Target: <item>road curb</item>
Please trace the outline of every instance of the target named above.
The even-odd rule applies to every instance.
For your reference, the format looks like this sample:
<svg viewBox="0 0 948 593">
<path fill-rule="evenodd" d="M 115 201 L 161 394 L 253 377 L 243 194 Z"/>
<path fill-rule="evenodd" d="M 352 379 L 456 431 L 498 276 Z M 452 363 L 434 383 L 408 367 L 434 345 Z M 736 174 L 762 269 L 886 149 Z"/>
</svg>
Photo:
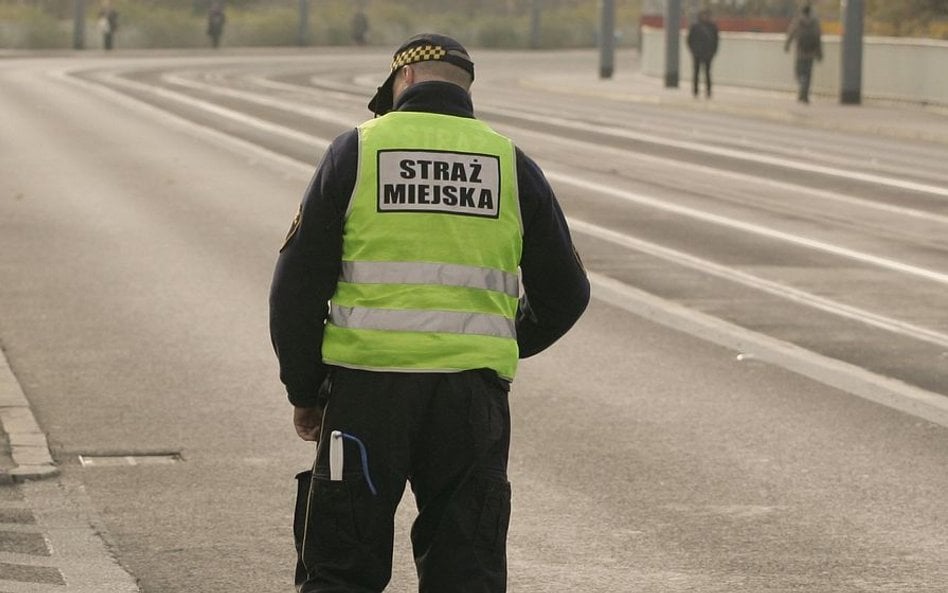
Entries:
<svg viewBox="0 0 948 593">
<path fill-rule="evenodd" d="M 14 376 L 4 353 L 0 349 L 0 425 L 8 440 L 13 467 L 5 473 L 9 481 L 20 482 L 57 476 L 61 472 L 51 457 L 46 436 L 42 431 L 36 421 L 31 408 L 15 376 Z"/>
</svg>

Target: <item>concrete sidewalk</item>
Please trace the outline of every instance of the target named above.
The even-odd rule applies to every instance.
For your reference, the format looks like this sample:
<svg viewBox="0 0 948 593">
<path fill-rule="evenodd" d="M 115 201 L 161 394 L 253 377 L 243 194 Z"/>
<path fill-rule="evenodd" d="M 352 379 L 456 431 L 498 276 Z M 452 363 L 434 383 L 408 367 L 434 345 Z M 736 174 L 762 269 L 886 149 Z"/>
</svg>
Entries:
<svg viewBox="0 0 948 593">
<path fill-rule="evenodd" d="M 948 145 L 948 107 L 875 100 L 865 97 L 861 105 L 842 105 L 837 96 L 813 95 L 809 104 L 797 103 L 795 92 L 715 85 L 712 98 L 692 97 L 689 74 L 683 73 L 678 88 L 665 88 L 664 80 L 640 74 L 636 64 L 623 70 L 619 67 L 611 79 L 598 79 L 598 70 L 589 67 L 565 69 L 561 72 L 528 74 L 520 82 L 525 86 L 549 92 L 601 98 L 625 103 L 660 106 L 683 111 L 717 113 L 808 128 L 845 132 Z"/>
</svg>

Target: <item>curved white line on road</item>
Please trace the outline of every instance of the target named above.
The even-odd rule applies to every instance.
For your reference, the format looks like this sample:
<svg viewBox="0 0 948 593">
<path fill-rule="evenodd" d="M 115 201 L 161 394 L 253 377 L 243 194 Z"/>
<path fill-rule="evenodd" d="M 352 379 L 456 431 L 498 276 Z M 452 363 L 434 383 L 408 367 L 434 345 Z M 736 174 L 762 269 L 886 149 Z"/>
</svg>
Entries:
<svg viewBox="0 0 948 593">
<path fill-rule="evenodd" d="M 663 201 L 659 199 L 597 183 L 547 169 L 547 177 L 584 189 L 620 198 L 632 202 L 751 233 L 776 239 L 918 277 L 948 285 L 948 274 L 942 273 L 814 240 L 754 224 Z M 165 89 L 153 87 L 108 74 L 106 79 L 110 82 L 177 101 L 273 134 L 286 137 L 324 149 L 330 144 L 330 140 L 295 130 L 207 102 Z"/>
<path fill-rule="evenodd" d="M 806 192 L 820 197 L 854 205 L 943 224 L 948 224 L 948 217 L 934 213 L 877 202 L 794 184 L 705 166 L 700 164 L 689 166 L 696 171 L 705 171 L 715 175 L 761 183 L 786 190 Z M 183 78 L 175 75 L 164 75 L 165 79 L 174 84 L 238 99 L 325 121 L 347 125 L 354 125 L 352 120 L 338 117 L 332 112 L 320 109 L 302 108 L 294 104 L 274 99 L 251 92 L 223 89 Z M 247 78 L 255 84 L 273 89 L 319 96 L 320 93 L 308 88 L 273 81 L 257 76 Z M 575 147 L 582 145 L 593 146 L 597 149 L 628 154 L 633 151 L 574 140 L 570 142 Z M 680 161 L 646 154 L 636 154 L 637 159 L 665 163 L 680 163 Z M 532 134 L 558 139 L 557 136 L 533 130 L 527 130 Z"/>
<path fill-rule="evenodd" d="M 214 86 L 190 80 L 178 75 L 165 74 L 161 77 L 171 84 L 218 95 L 241 100 L 268 107 L 273 108 L 319 120 L 346 126 L 354 127 L 360 123 L 352 118 L 338 116 L 337 112 L 313 107 L 301 107 L 297 104 L 268 97 L 255 93 Z"/>
<path fill-rule="evenodd" d="M 638 315 L 709 341 L 744 351 L 750 344 L 758 358 L 861 397 L 948 427 L 948 400 L 943 396 L 914 387 L 897 380 L 872 373 L 862 368 L 817 354 L 794 345 L 729 323 L 650 294 L 594 272 L 588 274 L 594 287 L 593 297 Z M 107 93 L 114 99 L 135 104 L 150 111 L 158 111 L 173 121 L 205 133 L 213 140 L 228 140 L 238 149 L 245 150 L 249 146 L 246 141 L 155 107 L 139 99 L 122 94 L 106 86 L 99 86 L 68 75 L 68 70 L 57 74 L 64 80 L 97 92 Z M 256 154 L 274 158 L 278 163 L 293 162 L 303 171 L 311 171 L 312 165 L 257 146 Z M 255 119 L 234 112 L 232 119 Z M 170 93 L 180 99 L 194 100 L 176 93 Z M 329 140 L 313 137 L 313 141 L 325 142 L 328 146 Z"/>
<path fill-rule="evenodd" d="M 194 121 L 141 100 L 133 95 L 124 94 L 107 85 L 94 83 L 75 76 L 70 69 L 49 72 L 50 76 L 104 97 L 127 108 L 134 109 L 151 117 L 165 120 L 171 124 L 179 126 L 184 130 L 200 132 L 204 139 L 210 139 L 222 147 L 269 161 L 291 170 L 303 179 L 309 179 L 313 172 L 313 163 L 305 162 L 207 126 L 196 124 Z M 151 88 L 120 79 L 114 82 L 120 84 L 125 81 L 127 88 L 135 88 L 144 92 L 150 92 Z M 331 141 L 313 137 L 312 140 L 324 141 L 324 144 L 313 144 L 314 148 L 321 150 L 327 147 Z M 108 76 L 99 74 L 100 80 L 111 80 Z"/>
<path fill-rule="evenodd" d="M 810 351 L 792 344 L 744 328 L 666 300 L 591 271 L 589 275 L 595 298 L 636 315 L 753 357 L 877 403 L 924 419 L 948 428 L 948 398 L 869 371 L 860 367 Z"/>
<path fill-rule="evenodd" d="M 638 251 L 712 275 L 732 281 L 773 295 L 904 336 L 948 348 L 948 335 L 815 295 L 811 293 L 759 277 L 660 245 L 623 234 L 573 217 L 568 217 L 570 228 L 617 245 Z"/>
<path fill-rule="evenodd" d="M 948 197 L 948 187 L 915 182 L 878 175 L 808 163 L 796 160 L 770 156 L 744 151 L 667 138 L 654 135 L 613 128 L 585 122 L 579 122 L 548 116 L 542 116 L 527 112 L 498 108 L 481 110 L 499 115 L 583 131 L 590 131 L 609 136 L 635 140 L 698 152 L 807 172 L 854 180 L 944 197 Z"/>
<path fill-rule="evenodd" d="M 186 95 L 165 89 L 154 87 L 110 74 L 100 74 L 99 78 L 115 85 L 154 95 L 202 110 L 220 117 L 232 120 L 253 128 L 319 148 L 324 149 L 329 146 L 331 140 L 295 130 L 278 124 L 273 124 L 265 120 L 246 115 L 236 111 L 222 107 L 210 102 L 192 98 Z"/>
<path fill-rule="evenodd" d="M 714 177 L 727 178 L 798 194 L 807 194 L 820 198 L 854 206 L 902 216 L 937 224 L 948 225 L 948 216 L 913 208 L 904 207 L 842 194 L 835 192 L 735 171 L 720 169 L 691 162 L 688 166 L 689 171 Z M 643 162 L 653 163 L 663 166 L 681 167 L 682 162 L 673 158 L 656 156 L 623 148 L 601 145 L 574 139 L 569 139 L 533 129 L 524 128 L 511 124 L 505 124 L 506 128 L 518 130 L 521 135 L 529 135 L 541 138 L 551 143 L 557 142 L 573 150 L 593 150 Z"/>
<path fill-rule="evenodd" d="M 686 207 L 668 203 L 658 199 L 596 183 L 553 171 L 547 170 L 547 176 L 572 185 L 652 207 L 699 219 L 751 233 L 785 241 L 826 252 L 942 283 L 948 284 L 948 274 L 941 273 L 813 240 L 787 233 Z M 221 117 L 225 117 L 255 128 L 323 148 L 332 141 L 276 124 L 176 92 L 135 82 L 117 76 L 109 75 L 105 78 L 113 83 L 181 102 L 190 106 L 202 109 Z M 305 109 L 279 102 L 282 108 L 305 113 Z"/>
<path fill-rule="evenodd" d="M 897 272 L 948 285 L 948 274 L 919 267 L 837 246 L 762 226 L 663 201 L 655 198 L 578 178 L 570 175 L 547 169 L 546 173 L 548 178 L 586 190 L 612 196 L 631 202 L 754 234 L 794 244 L 884 268 Z"/>
</svg>

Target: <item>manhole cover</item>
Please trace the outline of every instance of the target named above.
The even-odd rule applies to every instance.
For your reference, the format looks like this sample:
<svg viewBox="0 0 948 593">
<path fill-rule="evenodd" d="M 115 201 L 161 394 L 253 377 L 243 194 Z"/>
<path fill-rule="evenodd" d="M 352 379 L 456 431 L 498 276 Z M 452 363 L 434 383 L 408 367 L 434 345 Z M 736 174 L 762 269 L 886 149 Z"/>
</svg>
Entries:
<svg viewBox="0 0 948 593">
<path fill-rule="evenodd" d="M 79 463 L 84 467 L 117 466 L 155 465 L 172 464 L 182 460 L 180 453 L 153 453 L 151 454 L 134 454 L 124 455 L 116 454 L 110 455 L 90 454 L 78 455 Z"/>
</svg>

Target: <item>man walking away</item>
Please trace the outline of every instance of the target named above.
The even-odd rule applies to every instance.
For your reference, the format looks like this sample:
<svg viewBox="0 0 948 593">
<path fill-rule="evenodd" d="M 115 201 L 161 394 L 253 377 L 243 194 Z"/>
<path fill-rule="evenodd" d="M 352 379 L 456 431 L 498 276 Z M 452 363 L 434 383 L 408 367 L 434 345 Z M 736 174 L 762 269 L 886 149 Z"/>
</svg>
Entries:
<svg viewBox="0 0 948 593">
<path fill-rule="evenodd" d="M 98 28 L 103 40 L 103 46 L 105 50 L 112 50 L 114 43 L 114 37 L 118 27 L 118 13 L 112 6 L 110 1 L 106 0 L 101 6 L 98 16 Z"/>
<path fill-rule="evenodd" d="M 226 19 L 224 8 L 219 0 L 215 0 L 210 6 L 208 14 L 207 33 L 211 39 L 212 47 L 218 48 Z"/>
<path fill-rule="evenodd" d="M 796 42 L 795 74 L 798 85 L 798 101 L 805 104 L 809 103 L 809 94 L 812 76 L 813 60 L 822 61 L 823 56 L 821 38 L 821 29 L 819 21 L 812 13 L 812 8 L 809 4 L 802 6 L 800 15 L 794 21 L 789 28 L 785 43 L 785 52 L 789 51 L 791 43 Z"/>
<path fill-rule="evenodd" d="M 351 24 L 351 30 L 352 38 L 355 44 L 361 46 L 366 45 L 367 41 L 366 36 L 369 29 L 368 18 L 365 12 L 359 8 L 353 16 Z"/>
<path fill-rule="evenodd" d="M 395 511 L 408 481 L 419 511 L 410 534 L 421 593 L 504 593 L 507 579 L 506 543 L 512 498 L 507 472 L 510 431 L 508 391 L 519 360 L 541 352 L 565 334 L 586 308 L 590 287 L 556 197 L 538 165 L 508 139 L 476 119 L 469 89 L 474 79 L 474 63 L 462 44 L 444 35 L 424 34 L 410 38 L 395 52 L 388 76 L 368 106 L 378 116 L 335 138 L 321 160 L 279 254 L 270 295 L 270 333 L 300 438 L 318 443 L 313 473 L 300 473 L 295 531 L 298 556 L 296 583 L 298 593 L 379 593 L 388 585 L 392 570 Z"/>
<path fill-rule="evenodd" d="M 690 27 L 687 38 L 687 43 L 693 59 L 693 95 L 698 98 L 699 92 L 699 79 L 700 69 L 704 70 L 706 86 L 706 96 L 710 98 L 712 90 L 711 75 L 711 62 L 717 51 L 719 39 L 718 27 L 712 20 L 710 10 L 704 9 L 699 12 L 697 21 Z"/>
</svg>

